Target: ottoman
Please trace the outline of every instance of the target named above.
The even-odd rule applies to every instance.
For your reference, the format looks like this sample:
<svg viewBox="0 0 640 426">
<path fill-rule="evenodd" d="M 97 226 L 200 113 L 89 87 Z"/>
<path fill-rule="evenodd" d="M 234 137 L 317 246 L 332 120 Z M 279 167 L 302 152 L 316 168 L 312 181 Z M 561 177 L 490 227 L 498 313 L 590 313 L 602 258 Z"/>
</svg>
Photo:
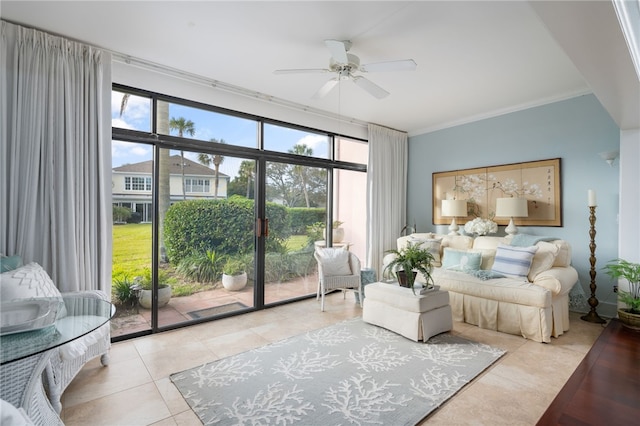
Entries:
<svg viewBox="0 0 640 426">
<path fill-rule="evenodd" d="M 366 296 L 363 302 L 363 320 L 368 323 L 385 328 L 415 341 L 426 341 L 434 335 L 451 330 L 453 326 L 452 313 L 449 303 L 449 295 L 448 291 L 433 290 L 421 295 L 417 293 L 414 295 L 412 289 L 401 287 L 396 283 L 386 283 L 379 282 L 370 284 L 364 289 Z"/>
</svg>

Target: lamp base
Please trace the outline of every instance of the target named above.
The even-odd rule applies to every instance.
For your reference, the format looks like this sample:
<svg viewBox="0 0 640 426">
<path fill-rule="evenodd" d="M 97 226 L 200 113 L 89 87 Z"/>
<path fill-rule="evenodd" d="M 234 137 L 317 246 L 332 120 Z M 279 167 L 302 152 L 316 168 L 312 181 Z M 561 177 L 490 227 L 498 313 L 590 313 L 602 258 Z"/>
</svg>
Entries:
<svg viewBox="0 0 640 426">
<path fill-rule="evenodd" d="M 518 233 L 518 229 L 515 225 L 513 221 L 513 218 L 511 218 L 509 223 L 507 227 L 506 226 L 505 231 L 507 234 L 512 236 Z"/>
<path fill-rule="evenodd" d="M 451 224 L 448 229 L 450 231 L 448 235 L 460 235 L 458 231 L 459 230 L 459 226 L 457 225 L 455 217 L 452 220 Z"/>
<path fill-rule="evenodd" d="M 588 322 L 602 324 L 606 323 L 606 320 L 602 319 L 597 313 L 594 309 L 588 313 L 582 316 L 581 315 L 581 319 Z"/>
</svg>

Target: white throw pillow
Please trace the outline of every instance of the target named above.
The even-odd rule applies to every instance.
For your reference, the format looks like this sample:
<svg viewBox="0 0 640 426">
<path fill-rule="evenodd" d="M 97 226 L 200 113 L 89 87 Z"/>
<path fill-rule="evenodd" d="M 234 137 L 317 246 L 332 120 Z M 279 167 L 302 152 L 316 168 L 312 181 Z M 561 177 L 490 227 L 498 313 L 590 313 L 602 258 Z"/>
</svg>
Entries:
<svg viewBox="0 0 640 426">
<path fill-rule="evenodd" d="M 0 274 L 0 296 L 3 303 L 18 300 L 41 298 L 59 299 L 62 307 L 58 314 L 58 318 L 66 315 L 66 311 L 61 294 L 45 270 L 38 263 L 30 263 L 14 270 Z"/>
<path fill-rule="evenodd" d="M 441 239 L 429 238 L 425 239 L 412 237 L 410 241 L 413 245 L 418 244 L 420 248 L 428 251 L 432 254 L 434 258 L 433 265 L 437 267 L 441 266 L 441 257 L 440 253 L 441 247 Z"/>
<path fill-rule="evenodd" d="M 526 278 L 529 272 L 533 258 L 538 249 L 538 246 L 522 247 L 499 244 L 497 248 L 494 262 L 491 270 L 497 273 L 515 277 L 519 277 Z"/>
<path fill-rule="evenodd" d="M 556 258 L 560 250 L 557 245 L 547 242 L 539 241 L 536 245 L 538 249 L 533 258 L 528 276 L 529 281 L 533 282 L 538 274 L 550 269 L 553 265 Z"/>
<path fill-rule="evenodd" d="M 343 276 L 352 275 L 351 269 L 349 263 L 349 252 L 341 248 L 325 248 L 323 249 L 318 249 L 317 252 L 319 258 L 322 265 L 324 275 L 329 276 Z"/>
</svg>

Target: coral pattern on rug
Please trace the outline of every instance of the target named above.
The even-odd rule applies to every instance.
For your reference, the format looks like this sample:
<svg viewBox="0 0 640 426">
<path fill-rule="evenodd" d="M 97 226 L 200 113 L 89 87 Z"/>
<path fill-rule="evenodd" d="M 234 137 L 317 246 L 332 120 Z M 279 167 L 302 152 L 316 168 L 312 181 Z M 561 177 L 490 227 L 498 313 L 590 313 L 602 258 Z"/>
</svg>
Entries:
<svg viewBox="0 0 640 426">
<path fill-rule="evenodd" d="M 387 330 L 363 322 L 359 317 L 171 375 L 171 379 L 186 400 L 205 425 L 295 425 L 415 425 L 503 355 L 504 351 L 447 333 L 436 336 L 425 343 L 412 341 Z"/>
</svg>

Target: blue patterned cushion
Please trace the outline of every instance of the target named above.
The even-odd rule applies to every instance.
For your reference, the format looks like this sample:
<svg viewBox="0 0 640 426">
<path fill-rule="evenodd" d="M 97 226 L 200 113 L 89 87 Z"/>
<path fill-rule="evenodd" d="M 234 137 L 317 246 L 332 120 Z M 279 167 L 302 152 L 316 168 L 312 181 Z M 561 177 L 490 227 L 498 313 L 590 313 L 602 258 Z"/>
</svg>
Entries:
<svg viewBox="0 0 640 426">
<path fill-rule="evenodd" d="M 533 258 L 538 249 L 538 246 L 521 247 L 499 244 L 497 248 L 494 262 L 492 268 L 492 272 L 498 273 L 510 276 L 526 278 L 529 272 Z"/>
<path fill-rule="evenodd" d="M 23 265 L 22 258 L 17 255 L 13 256 L 0 256 L 0 272 L 6 272 L 17 269 Z"/>
<path fill-rule="evenodd" d="M 476 271 L 480 269 L 482 258 L 481 253 L 452 249 L 445 246 L 442 264 L 442 268 L 448 270 L 460 271 L 465 272 Z"/>
</svg>

